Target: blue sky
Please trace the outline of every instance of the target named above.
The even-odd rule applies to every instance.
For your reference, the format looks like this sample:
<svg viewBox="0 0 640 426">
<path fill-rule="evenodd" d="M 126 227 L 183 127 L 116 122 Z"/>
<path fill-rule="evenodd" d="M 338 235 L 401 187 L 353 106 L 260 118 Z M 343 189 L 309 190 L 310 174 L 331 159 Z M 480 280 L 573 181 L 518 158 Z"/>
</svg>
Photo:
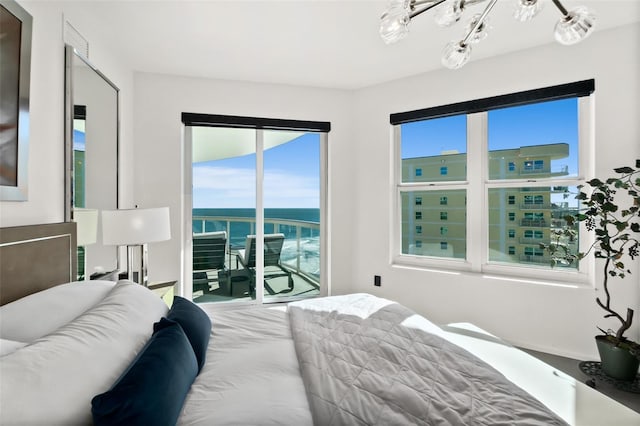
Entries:
<svg viewBox="0 0 640 426">
<path fill-rule="evenodd" d="M 578 143 L 577 122 L 577 98 L 493 110 L 489 112 L 489 150 L 497 150 L 555 143 L 569 143 L 570 157 L 558 160 L 552 165 L 553 169 L 567 164 L 571 173 L 577 174 L 577 149 Z M 402 158 L 439 155 L 444 150 L 456 150 L 462 153 L 466 152 L 466 117 L 462 115 L 422 121 L 402 125 Z"/>
<path fill-rule="evenodd" d="M 315 133 L 307 133 L 289 142 L 272 148 L 264 152 L 264 208 L 319 208 L 320 156 L 320 135 Z M 255 208 L 255 154 L 240 157 L 194 164 L 193 168 L 193 208 Z"/>
</svg>

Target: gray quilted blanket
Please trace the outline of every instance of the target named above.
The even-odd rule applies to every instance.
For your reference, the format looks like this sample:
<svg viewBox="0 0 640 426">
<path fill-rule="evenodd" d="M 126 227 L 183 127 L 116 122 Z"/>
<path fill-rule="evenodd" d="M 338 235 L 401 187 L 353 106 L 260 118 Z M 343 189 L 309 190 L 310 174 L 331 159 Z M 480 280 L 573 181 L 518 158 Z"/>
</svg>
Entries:
<svg viewBox="0 0 640 426">
<path fill-rule="evenodd" d="M 373 312 L 351 314 L 302 302 L 289 305 L 290 322 L 296 349 L 315 425 L 545 425 L 563 425 L 567 424 L 544 405 L 507 379 L 492 367 L 465 350 L 436 335 L 402 324 L 417 314 L 397 303 L 386 304 Z"/>
</svg>

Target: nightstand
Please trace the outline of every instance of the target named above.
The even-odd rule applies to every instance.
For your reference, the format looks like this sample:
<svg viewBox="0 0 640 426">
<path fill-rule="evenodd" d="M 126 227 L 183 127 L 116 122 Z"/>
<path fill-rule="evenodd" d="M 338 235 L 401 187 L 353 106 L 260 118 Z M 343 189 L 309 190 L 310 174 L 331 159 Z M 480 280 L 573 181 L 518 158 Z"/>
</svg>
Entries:
<svg viewBox="0 0 640 426">
<path fill-rule="evenodd" d="M 173 300 L 174 292 L 174 287 L 177 282 L 175 279 L 170 281 L 164 281 L 152 282 L 147 285 L 148 289 L 152 291 L 162 298 L 168 306 L 171 306 Z"/>
</svg>

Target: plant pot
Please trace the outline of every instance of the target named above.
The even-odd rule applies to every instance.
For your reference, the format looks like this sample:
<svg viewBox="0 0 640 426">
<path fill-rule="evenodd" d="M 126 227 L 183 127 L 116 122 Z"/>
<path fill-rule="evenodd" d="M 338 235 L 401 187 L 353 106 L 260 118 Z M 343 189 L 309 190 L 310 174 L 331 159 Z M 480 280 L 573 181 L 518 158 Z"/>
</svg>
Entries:
<svg viewBox="0 0 640 426">
<path fill-rule="evenodd" d="M 596 343 L 600 355 L 602 371 L 608 376 L 615 379 L 625 381 L 633 381 L 637 375 L 640 362 L 638 358 L 630 353 L 628 349 L 616 346 L 614 342 L 610 341 L 607 336 L 601 335 L 596 337 Z"/>
</svg>

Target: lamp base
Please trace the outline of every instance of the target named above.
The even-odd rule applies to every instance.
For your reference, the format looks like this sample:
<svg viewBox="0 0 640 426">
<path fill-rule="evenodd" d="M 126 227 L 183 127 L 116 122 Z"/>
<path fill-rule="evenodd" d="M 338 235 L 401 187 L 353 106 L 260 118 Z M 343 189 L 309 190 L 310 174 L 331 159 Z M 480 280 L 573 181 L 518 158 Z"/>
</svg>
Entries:
<svg viewBox="0 0 640 426">
<path fill-rule="evenodd" d="M 146 287 L 148 286 L 147 265 L 148 256 L 147 251 L 147 247 L 146 243 L 141 245 L 127 245 L 127 272 L 128 280 L 135 282 Z M 140 262 L 135 262 L 137 256 Z M 138 251 L 138 256 L 134 255 Z"/>
</svg>

